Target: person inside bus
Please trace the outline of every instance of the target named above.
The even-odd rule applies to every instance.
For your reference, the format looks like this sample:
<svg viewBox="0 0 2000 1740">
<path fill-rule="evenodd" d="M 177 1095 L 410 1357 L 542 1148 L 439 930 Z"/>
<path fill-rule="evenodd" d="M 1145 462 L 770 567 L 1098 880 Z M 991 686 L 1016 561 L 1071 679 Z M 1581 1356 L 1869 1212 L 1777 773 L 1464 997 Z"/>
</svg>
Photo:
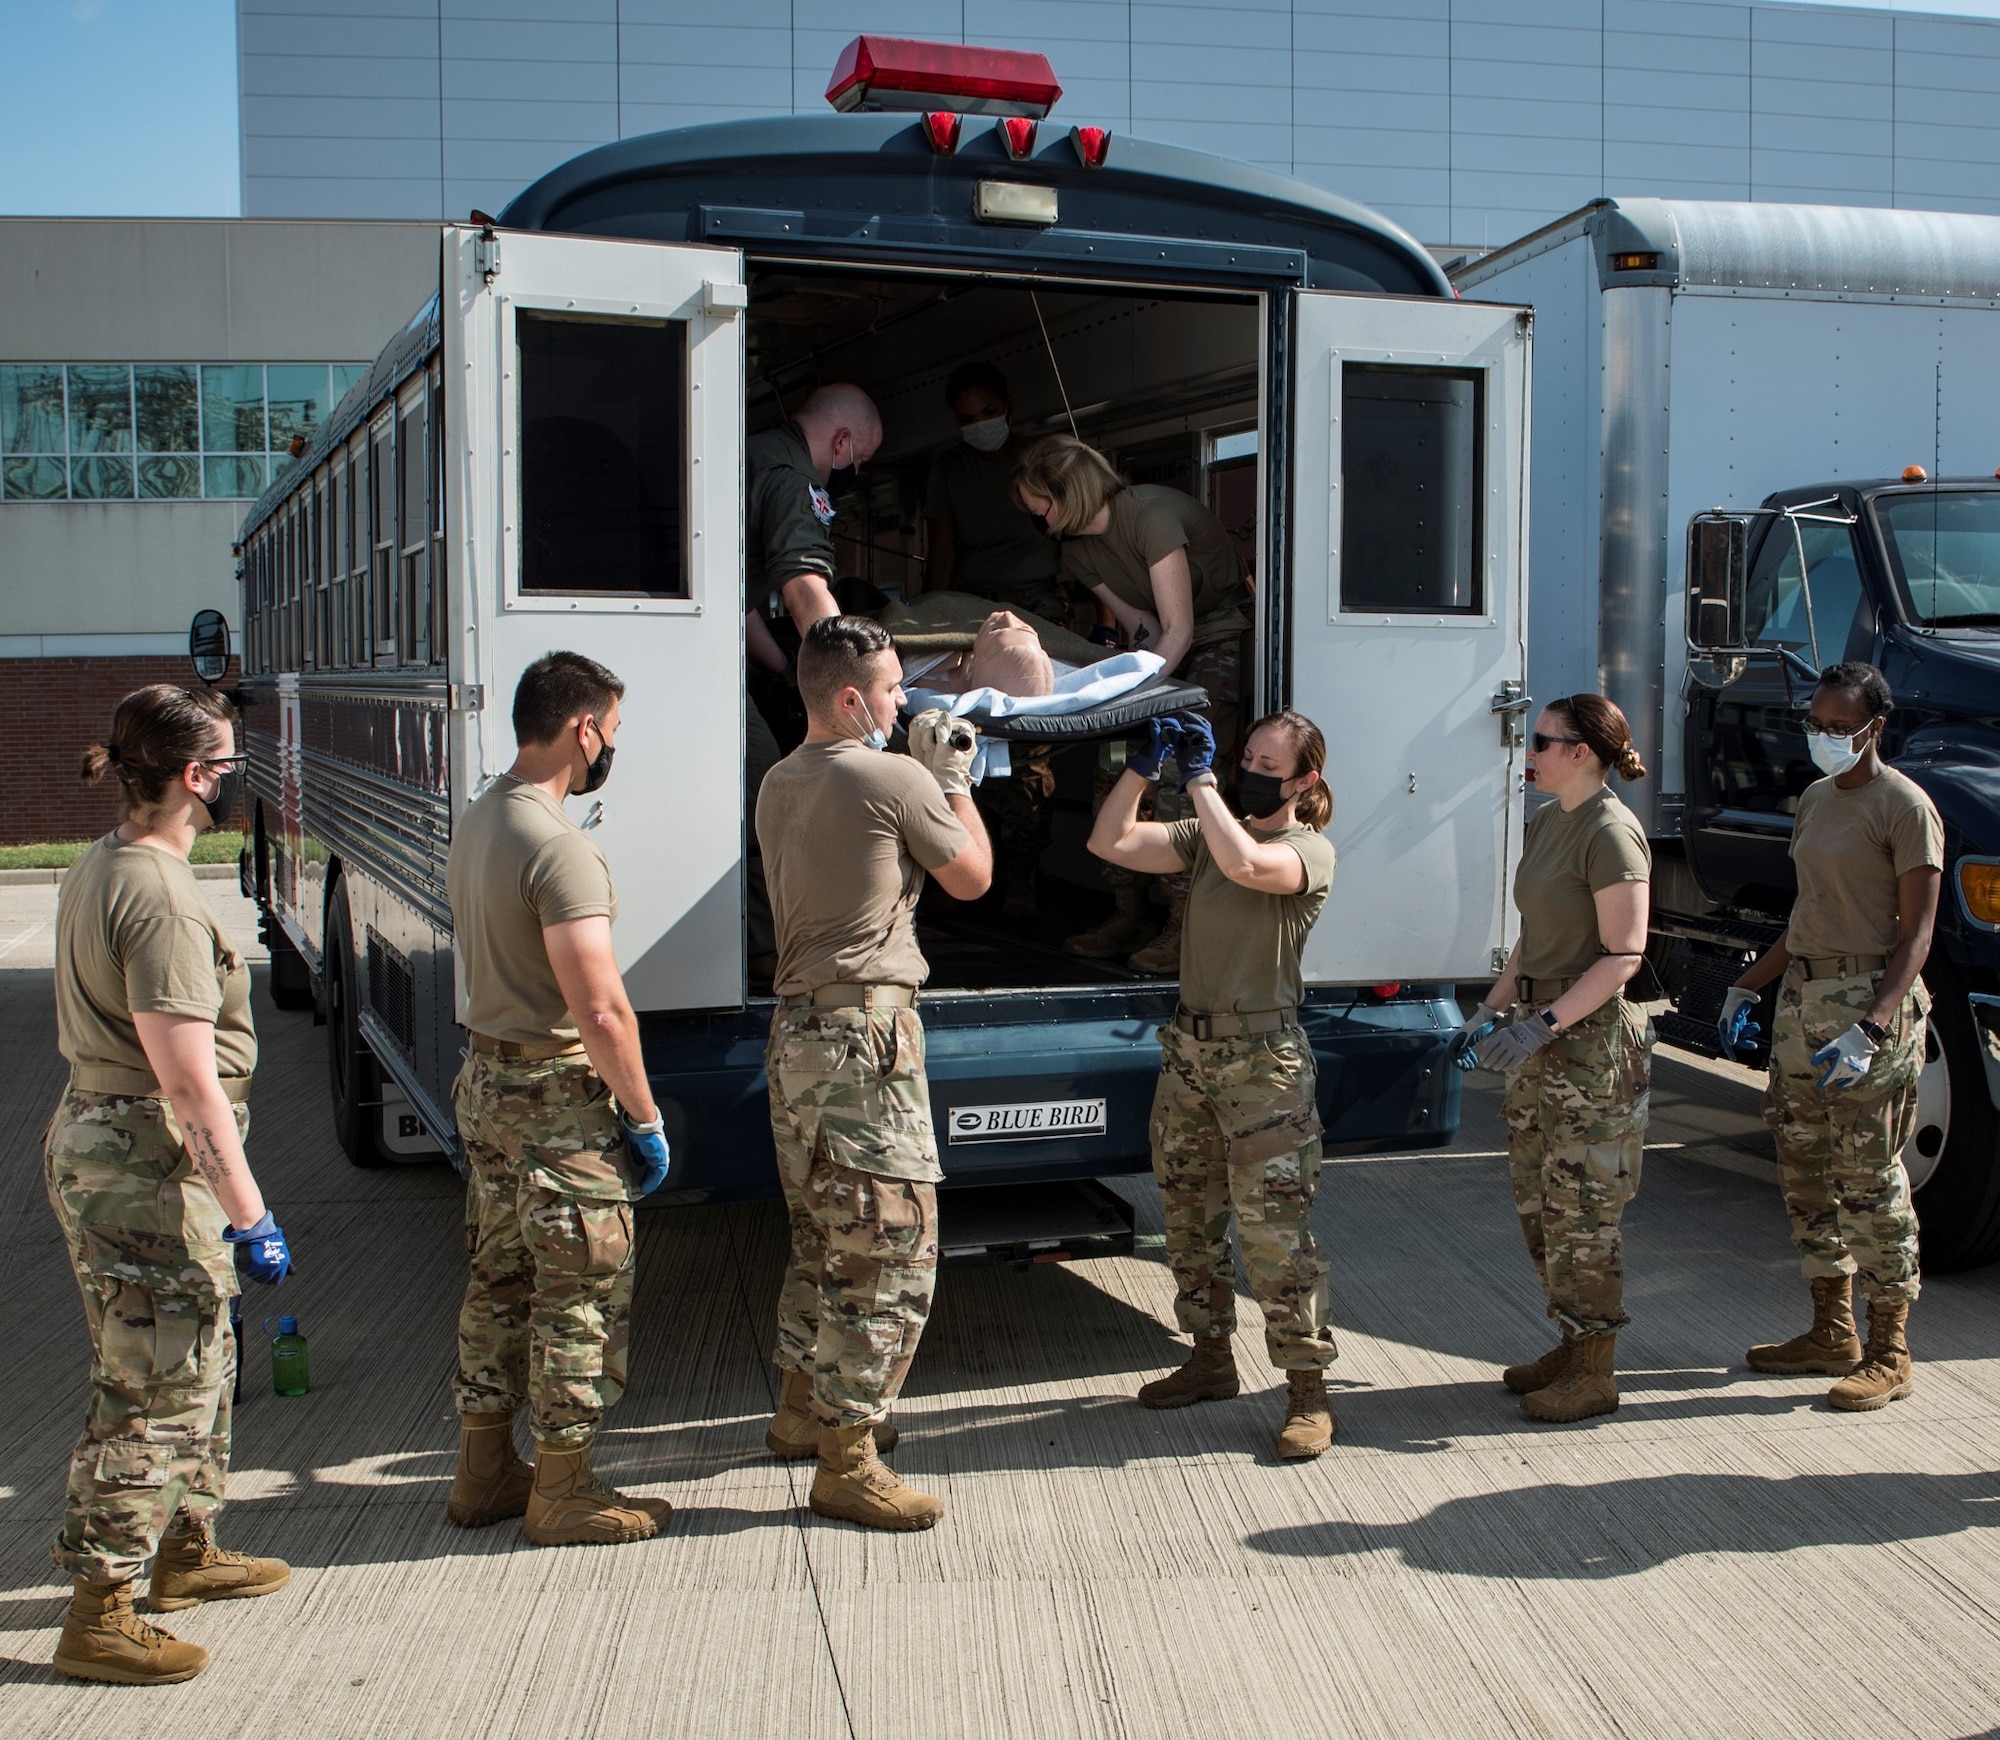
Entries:
<svg viewBox="0 0 2000 1740">
<path fill-rule="evenodd" d="M 1323 832 L 1331 818 L 1323 735 L 1309 719 L 1287 710 L 1252 726 L 1226 797 L 1213 771 L 1214 741 L 1207 721 L 1195 713 L 1149 723 L 1096 819 L 1088 849 L 1108 863 L 1145 873 L 1186 872 L 1191 882 L 1179 945 L 1180 1007 L 1158 1033 L 1163 1059 L 1151 1117 L 1153 1167 L 1161 1188 L 1178 1326 L 1195 1340 L 1182 1368 L 1139 1389 L 1139 1404 L 1162 1410 L 1235 1395 L 1235 1265 L 1228 1238 L 1233 1209 L 1245 1272 L 1264 1315 L 1267 1353 L 1289 1382 L 1276 1453 L 1285 1460 L 1313 1459 L 1330 1447 L 1336 1430 L 1323 1375 L 1338 1353 L 1330 1326 L 1327 1266 L 1309 1225 L 1322 1160 L 1314 1054 L 1299 1021 L 1302 949 L 1331 889 L 1336 853 Z M 1172 754 L 1194 817 L 1167 824 L 1139 820 L 1141 803 Z"/>
<path fill-rule="evenodd" d="M 1207 690 L 1206 717 L 1225 767 L 1234 764 L 1239 747 L 1242 677 L 1251 636 L 1250 595 L 1242 560 L 1217 516 L 1193 497 L 1163 485 L 1129 484 L 1098 450 L 1071 436 L 1053 434 L 1035 443 L 1023 456 L 1012 485 L 1018 502 L 1062 540 L 1063 574 L 1111 612 L 1134 648 L 1159 654 L 1167 673 Z M 1103 872 L 1114 893 L 1115 910 L 1106 922 L 1066 940 L 1068 951 L 1087 958 L 1126 957 L 1134 971 L 1166 975 L 1177 971 L 1189 880 L 1185 870 L 1166 875 L 1170 919 L 1156 938 L 1148 921 L 1152 877 L 1112 863 Z M 1153 801 L 1162 822 L 1182 818 L 1179 796 L 1162 785 Z M 1099 775 L 1097 801 L 1101 805 L 1113 782 L 1107 769 Z"/>
<path fill-rule="evenodd" d="M 1920 1290 L 1918 1226 L 1901 1154 L 1914 1128 L 1918 1081 L 1924 1065 L 1929 998 L 1920 976 L 1931 946 L 1944 860 L 1942 819 L 1927 792 L 1880 757 L 1881 737 L 1894 697 L 1880 670 L 1859 661 L 1827 666 L 1813 695 L 1806 727 L 1809 751 L 1823 774 L 1799 800 L 1792 845 L 1799 891 L 1785 935 L 1743 973 L 1727 993 L 1718 1029 L 1724 1055 L 1738 1055 L 1763 988 L 1779 982 L 1764 1113 L 1775 1134 L 1784 1197 L 1813 1303 L 1813 1325 L 1788 1341 L 1751 1346 L 1746 1362 L 1759 1372 L 1835 1375 L 1827 1400 L 1836 1410 L 1871 1411 L 1913 1393 L 1906 1317 Z M 1858 1340 L 1852 1306 L 1852 1277 L 1858 1272 L 1867 1301 L 1869 1339 Z"/>
<path fill-rule="evenodd" d="M 453 830 L 445 876 L 468 1042 L 452 1095 L 467 1181 L 465 1219 L 469 1272 L 459 1318 L 455 1393 L 460 1448 L 446 1513 L 458 1527 L 484 1527 L 519 1515 L 526 1540 L 541 1546 L 629 1543 L 654 1537 L 672 1516 L 667 1500 L 623 1495 L 592 1472 L 591 1451 L 605 1414 L 624 1394 L 634 1267 L 634 1203 L 665 1182 L 671 1157 L 614 949 L 617 897 L 602 849 L 565 811 L 564 800 L 601 789 L 610 775 L 625 685 L 601 664 L 574 652 L 552 651 L 526 668 L 512 698 L 515 759 L 467 809 Z M 532 1471 L 515 1454 L 515 1418 L 525 1407 L 536 1450 Z"/>
<path fill-rule="evenodd" d="M 770 626 L 787 615 L 801 639 L 813 622 L 841 613 L 833 592 L 838 570 L 831 533 L 835 479 L 849 480 L 879 449 L 884 429 L 878 408 L 862 389 L 848 382 L 817 387 L 790 421 L 751 436 L 746 444 L 746 643 L 749 659 L 765 679 L 784 679 L 790 662 Z M 754 977 L 766 978 L 775 962 L 775 939 L 761 853 L 751 829 L 746 880 L 746 943 Z M 787 732 L 758 705 L 755 681 L 746 708 L 746 815 L 754 817 L 763 778 L 785 752 Z"/>
<path fill-rule="evenodd" d="M 1012 426 L 1013 402 L 1004 375 L 991 361 L 962 363 L 947 379 L 944 395 L 958 424 L 960 439 L 933 459 L 924 493 L 927 547 L 924 581 L 926 591 L 959 590 L 1065 625 L 1068 607 L 1059 581 L 1059 545 L 1015 499 L 1011 485 L 1023 448 Z M 1008 778 L 983 782 L 976 795 L 998 842 L 1004 919 L 1017 922 L 1038 916 L 1037 869 L 1049 842 L 1050 812 L 1055 783 L 1051 748 L 1025 745 L 1014 752 Z"/>
<path fill-rule="evenodd" d="M 131 693 L 116 708 L 108 741 L 85 754 L 85 779 L 116 773 L 125 816 L 67 871 L 56 917 L 55 996 L 58 1041 L 71 1075 L 46 1135 L 46 1185 L 81 1292 L 93 1350 L 91 1410 L 74 1455 L 54 1559 L 75 1585 L 53 1663 L 60 1673 L 85 1680 L 132 1685 L 184 1682 L 206 1668 L 208 1652 L 148 1623 L 133 1610 L 133 1583 L 151 1559 L 150 1607 L 158 1611 L 275 1592 L 289 1581 L 286 1563 L 222 1550 L 213 1539 L 229 1461 L 236 1340 L 229 1323 L 240 1272 L 267 1286 L 284 1280 L 291 1256 L 245 1157 L 250 1079 L 257 1057 L 247 964 L 222 931 L 187 863 L 198 834 L 233 823 L 243 768 L 232 705 L 217 693 L 156 684 Z"/>
</svg>

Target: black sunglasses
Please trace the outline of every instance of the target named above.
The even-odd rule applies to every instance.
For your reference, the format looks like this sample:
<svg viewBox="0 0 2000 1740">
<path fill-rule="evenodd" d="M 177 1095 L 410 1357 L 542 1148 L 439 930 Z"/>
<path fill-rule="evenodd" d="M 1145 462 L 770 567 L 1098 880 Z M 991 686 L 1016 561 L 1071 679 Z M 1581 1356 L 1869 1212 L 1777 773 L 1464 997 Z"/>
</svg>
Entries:
<svg viewBox="0 0 2000 1740">
<path fill-rule="evenodd" d="M 1583 742 L 1581 738 L 1553 737 L 1536 732 L 1530 739 L 1535 753 L 1546 753 L 1553 745 L 1576 745 Z"/>
</svg>

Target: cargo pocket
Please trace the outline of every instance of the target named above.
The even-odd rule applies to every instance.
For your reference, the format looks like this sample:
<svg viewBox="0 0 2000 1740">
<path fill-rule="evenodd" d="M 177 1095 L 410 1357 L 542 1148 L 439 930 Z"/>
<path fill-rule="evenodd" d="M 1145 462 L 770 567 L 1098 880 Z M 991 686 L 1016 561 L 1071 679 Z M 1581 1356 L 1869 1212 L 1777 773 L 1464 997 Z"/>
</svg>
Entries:
<svg viewBox="0 0 2000 1740">
<path fill-rule="evenodd" d="M 1317 1182 L 1320 1123 L 1312 1108 L 1294 1108 L 1279 1120 L 1253 1131 L 1231 1137 L 1228 1144 L 1232 1183 L 1239 1221 L 1258 1222 L 1268 1217 L 1293 1217 L 1308 1205 Z"/>
<path fill-rule="evenodd" d="M 595 1201 L 550 1195 L 535 1205 L 528 1217 L 528 1233 L 536 1267 L 580 1278 L 601 1278 L 617 1274 L 629 1260 L 632 1248 L 633 1211 L 628 1203 Z"/>
</svg>

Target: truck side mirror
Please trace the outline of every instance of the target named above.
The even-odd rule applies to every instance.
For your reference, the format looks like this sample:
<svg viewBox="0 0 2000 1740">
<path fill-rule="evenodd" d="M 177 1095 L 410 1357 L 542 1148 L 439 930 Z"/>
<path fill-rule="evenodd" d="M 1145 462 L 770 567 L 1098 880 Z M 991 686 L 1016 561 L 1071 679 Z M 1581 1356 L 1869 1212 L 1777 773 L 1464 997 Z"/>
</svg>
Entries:
<svg viewBox="0 0 2000 1740">
<path fill-rule="evenodd" d="M 230 659 L 231 641 L 229 625 L 223 613 L 213 608 L 206 608 L 197 612 L 192 620 L 189 636 L 189 656 L 197 677 L 205 683 L 215 684 L 226 675 Z"/>
<path fill-rule="evenodd" d="M 1687 638 L 1691 648 L 1706 650 L 1734 649 L 1743 646 L 1747 573 L 1747 519 L 1743 516 L 1711 512 L 1696 515 L 1689 521 L 1686 572 Z"/>
</svg>

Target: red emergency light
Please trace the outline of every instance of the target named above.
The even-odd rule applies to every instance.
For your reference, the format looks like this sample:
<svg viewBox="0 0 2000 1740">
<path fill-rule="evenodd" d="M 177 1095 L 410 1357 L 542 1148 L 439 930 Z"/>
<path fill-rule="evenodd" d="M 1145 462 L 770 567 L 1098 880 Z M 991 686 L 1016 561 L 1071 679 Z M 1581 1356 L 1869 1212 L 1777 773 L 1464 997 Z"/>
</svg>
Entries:
<svg viewBox="0 0 2000 1740">
<path fill-rule="evenodd" d="M 1087 168 L 1101 169 L 1106 162 L 1111 138 L 1110 129 L 1096 126 L 1076 126 L 1071 129 L 1071 138 L 1078 157 Z"/>
<path fill-rule="evenodd" d="M 942 155 L 952 155 L 957 148 L 962 126 L 962 116 L 952 111 L 928 111 L 923 114 L 922 125 L 927 138 L 935 153 Z"/>
<path fill-rule="evenodd" d="M 861 35 L 842 50 L 826 92 L 827 101 L 841 113 L 863 108 L 917 113 L 945 106 L 964 113 L 1044 118 L 1062 94 L 1046 55 L 1035 53 Z"/>
<path fill-rule="evenodd" d="M 1018 161 L 1027 159 L 1033 151 L 1038 123 L 1030 117 L 1009 116 L 1000 119 L 997 128 L 1009 158 Z"/>
</svg>

